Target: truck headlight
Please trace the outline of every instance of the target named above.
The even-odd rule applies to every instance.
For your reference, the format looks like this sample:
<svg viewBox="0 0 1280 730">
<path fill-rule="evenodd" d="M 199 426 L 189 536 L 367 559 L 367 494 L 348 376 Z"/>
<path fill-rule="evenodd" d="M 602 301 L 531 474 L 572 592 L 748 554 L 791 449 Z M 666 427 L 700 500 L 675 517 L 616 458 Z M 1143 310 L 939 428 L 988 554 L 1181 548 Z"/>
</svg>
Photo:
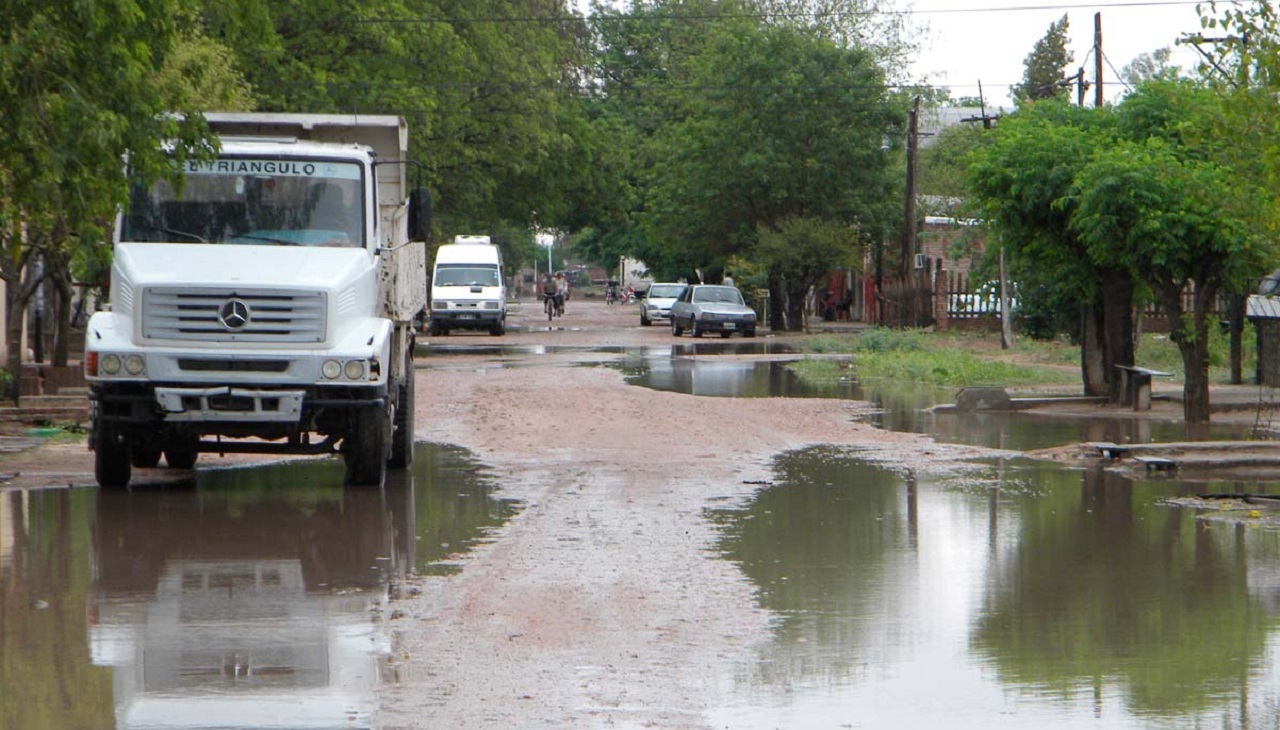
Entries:
<svg viewBox="0 0 1280 730">
<path fill-rule="evenodd" d="M 346 377 L 351 380 L 358 380 L 364 377 L 366 370 L 364 362 L 357 360 L 353 360 L 346 363 L 344 370 Z"/>
<path fill-rule="evenodd" d="M 119 373 L 121 368 L 121 360 L 118 355 L 109 353 L 101 356 L 100 361 L 100 371 L 107 375 L 115 375 Z"/>
<path fill-rule="evenodd" d="M 126 357 L 124 363 L 125 370 L 129 375 L 136 376 L 141 375 L 145 369 L 145 360 L 140 354 L 131 354 Z"/>
<path fill-rule="evenodd" d="M 342 364 L 336 360 L 327 360 L 323 362 L 321 371 L 324 378 L 331 380 L 338 378 L 342 372 Z"/>
</svg>

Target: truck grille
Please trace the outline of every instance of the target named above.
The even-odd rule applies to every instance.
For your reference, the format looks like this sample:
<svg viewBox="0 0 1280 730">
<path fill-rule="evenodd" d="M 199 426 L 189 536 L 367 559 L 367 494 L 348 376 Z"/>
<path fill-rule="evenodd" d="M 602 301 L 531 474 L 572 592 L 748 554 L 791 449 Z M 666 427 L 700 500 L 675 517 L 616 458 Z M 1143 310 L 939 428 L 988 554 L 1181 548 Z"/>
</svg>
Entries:
<svg viewBox="0 0 1280 730">
<path fill-rule="evenodd" d="M 232 290 L 151 288 L 144 291 L 143 302 L 142 333 L 145 338 L 226 342 L 320 342 L 324 340 L 327 299 L 324 293 L 263 290 Z"/>
</svg>

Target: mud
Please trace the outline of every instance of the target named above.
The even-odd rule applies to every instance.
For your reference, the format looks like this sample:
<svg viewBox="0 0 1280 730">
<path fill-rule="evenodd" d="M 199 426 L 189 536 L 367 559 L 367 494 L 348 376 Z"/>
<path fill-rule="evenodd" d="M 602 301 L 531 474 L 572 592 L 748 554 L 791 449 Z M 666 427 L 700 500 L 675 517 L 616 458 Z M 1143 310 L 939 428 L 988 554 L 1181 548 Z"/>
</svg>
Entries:
<svg viewBox="0 0 1280 730">
<path fill-rule="evenodd" d="M 938 444 L 910 434 L 884 432 L 855 421 L 869 406 L 855 401 L 776 398 L 737 399 L 692 396 L 628 386 L 614 369 L 572 367 L 582 356 L 551 347 L 550 354 L 492 358 L 426 357 L 420 361 L 419 438 L 465 446 L 497 474 L 504 496 L 526 505 L 489 543 L 465 555 L 459 575 L 420 579 L 396 605 L 396 651 L 379 718 L 384 728 L 708 727 L 706 714 L 732 685 L 736 670 L 753 658 L 752 647 L 766 638 L 770 615 L 756 608 L 751 586 L 737 568 L 708 552 L 715 538 L 706 508 L 746 498 L 771 476 L 770 461 L 782 451 L 816 443 L 862 445 L 871 457 L 918 468 L 943 468 L 982 451 Z M 674 339 L 665 327 L 640 327 L 635 307 L 571 301 L 564 328 L 551 330 L 515 316 L 511 343 L 669 347 Z M 446 344 L 461 345 L 462 336 L 451 336 Z"/>
</svg>

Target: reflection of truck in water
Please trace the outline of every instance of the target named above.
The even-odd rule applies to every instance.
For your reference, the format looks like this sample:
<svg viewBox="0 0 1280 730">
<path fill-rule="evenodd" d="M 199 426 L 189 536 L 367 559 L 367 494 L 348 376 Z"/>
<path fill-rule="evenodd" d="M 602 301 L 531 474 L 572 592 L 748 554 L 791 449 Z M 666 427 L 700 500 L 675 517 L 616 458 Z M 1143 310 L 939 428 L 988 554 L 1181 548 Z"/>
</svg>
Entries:
<svg viewBox="0 0 1280 730">
<path fill-rule="evenodd" d="M 430 291 L 429 335 L 447 335 L 452 329 L 485 329 L 495 336 L 505 334 L 506 292 L 500 247 L 490 243 L 490 236 L 456 236 L 453 244 L 441 245 L 437 251 L 432 273 Z"/>
<path fill-rule="evenodd" d="M 425 192 L 406 189 L 407 129 L 400 117 L 263 114 L 208 114 L 208 122 L 222 145 L 216 160 L 186 162 L 180 189 L 162 181 L 148 188 L 136 186 L 116 228 L 110 311 L 94 314 L 88 325 L 85 361 L 92 409 L 90 439 L 97 480 L 104 488 L 128 485 L 132 467 L 155 467 L 163 456 L 168 467 L 191 468 L 200 452 L 343 453 L 350 484 L 379 484 L 387 467 L 406 467 L 413 454 L 413 319 L 425 305 L 425 243 L 429 205 Z"/>
<path fill-rule="evenodd" d="M 105 490 L 98 495 L 94 533 L 93 599 L 89 635 L 93 663 L 112 670 L 116 728 L 372 728 L 380 664 L 390 652 L 390 636 L 374 616 L 388 601 L 389 582 L 409 569 L 411 538 L 404 522 L 413 508 L 404 487 L 388 482 L 387 490 L 294 489 L 276 493 L 276 498 L 244 501 L 243 490 L 229 487 L 138 495 Z"/>
</svg>

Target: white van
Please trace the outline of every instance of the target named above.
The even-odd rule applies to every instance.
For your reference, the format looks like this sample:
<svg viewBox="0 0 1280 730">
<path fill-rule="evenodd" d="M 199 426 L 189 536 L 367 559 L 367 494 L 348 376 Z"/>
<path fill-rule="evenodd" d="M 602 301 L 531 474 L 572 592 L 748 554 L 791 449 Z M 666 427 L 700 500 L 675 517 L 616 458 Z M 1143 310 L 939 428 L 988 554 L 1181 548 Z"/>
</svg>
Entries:
<svg viewBox="0 0 1280 730">
<path fill-rule="evenodd" d="M 454 243 L 441 246 L 437 252 L 430 283 L 430 311 L 428 329 L 429 335 L 447 335 L 452 329 L 484 329 L 496 336 L 505 334 L 506 292 L 500 248 L 491 243 L 489 236 L 461 235 L 455 237 Z"/>
</svg>

